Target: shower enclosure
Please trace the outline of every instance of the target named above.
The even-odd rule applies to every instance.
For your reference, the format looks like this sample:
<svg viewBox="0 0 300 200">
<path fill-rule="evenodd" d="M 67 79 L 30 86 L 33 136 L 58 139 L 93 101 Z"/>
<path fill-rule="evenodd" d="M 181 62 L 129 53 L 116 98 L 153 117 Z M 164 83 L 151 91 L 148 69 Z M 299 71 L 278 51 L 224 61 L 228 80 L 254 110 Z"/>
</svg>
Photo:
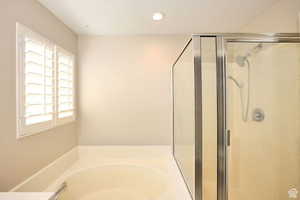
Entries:
<svg viewBox="0 0 300 200">
<path fill-rule="evenodd" d="M 175 62 L 172 69 L 173 109 L 173 155 L 184 179 L 193 200 L 253 200 L 271 200 L 298 199 L 300 187 L 300 34 L 199 34 L 193 35 Z"/>
</svg>

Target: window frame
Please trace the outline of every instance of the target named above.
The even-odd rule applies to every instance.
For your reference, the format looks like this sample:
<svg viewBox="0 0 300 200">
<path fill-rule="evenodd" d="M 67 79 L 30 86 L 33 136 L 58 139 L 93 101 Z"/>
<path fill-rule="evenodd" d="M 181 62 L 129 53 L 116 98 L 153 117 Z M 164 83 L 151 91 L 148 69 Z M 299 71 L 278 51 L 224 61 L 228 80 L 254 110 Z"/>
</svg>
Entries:
<svg viewBox="0 0 300 200">
<path fill-rule="evenodd" d="M 41 35 L 33 31 L 20 23 L 16 23 L 16 74 L 16 122 L 16 138 L 19 139 L 36 134 L 38 134 L 46 131 L 75 121 L 76 119 L 76 102 L 75 71 L 76 62 L 75 55 L 57 45 Z M 50 46 L 53 51 L 53 77 L 52 75 L 53 93 L 53 107 L 52 120 L 36 123 L 29 125 L 25 125 L 25 102 L 26 104 L 25 95 L 25 86 L 26 88 L 25 79 L 25 38 L 26 36 L 30 37 L 39 41 L 48 46 Z M 73 115 L 69 117 L 58 119 L 58 81 L 57 79 L 58 75 L 58 71 L 57 54 L 58 50 L 63 52 L 72 57 L 73 79 L 72 83 L 73 95 Z"/>
</svg>

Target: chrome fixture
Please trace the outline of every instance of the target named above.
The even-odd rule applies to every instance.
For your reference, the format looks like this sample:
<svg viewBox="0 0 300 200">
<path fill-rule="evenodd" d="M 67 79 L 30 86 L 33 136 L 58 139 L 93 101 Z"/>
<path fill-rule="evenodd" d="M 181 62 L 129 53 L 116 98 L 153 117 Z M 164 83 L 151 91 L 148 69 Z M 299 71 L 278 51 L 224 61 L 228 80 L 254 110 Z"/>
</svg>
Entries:
<svg viewBox="0 0 300 200">
<path fill-rule="evenodd" d="M 236 58 L 236 62 L 240 67 L 244 67 L 245 66 L 245 62 L 248 62 L 247 57 L 248 56 L 237 56 Z"/>
<path fill-rule="evenodd" d="M 259 108 L 257 108 L 253 110 L 252 116 L 252 120 L 255 121 L 260 122 L 264 120 L 265 119 L 265 115 L 263 110 Z"/>
<path fill-rule="evenodd" d="M 257 45 L 247 53 L 243 56 L 240 55 L 236 56 L 235 62 L 239 65 L 237 66 L 243 67 L 247 66 L 247 71 L 248 69 L 247 76 L 247 90 L 246 103 L 243 96 L 243 87 L 244 87 L 243 83 L 239 83 L 234 77 L 230 76 L 228 76 L 228 79 L 231 79 L 237 86 L 240 90 L 241 107 L 242 111 L 242 119 L 245 123 L 248 119 L 248 117 L 250 102 L 250 87 L 251 89 L 250 80 L 250 63 L 248 59 L 251 56 L 259 52 L 263 47 L 262 43 L 260 43 Z"/>
<path fill-rule="evenodd" d="M 240 67 L 244 67 L 246 63 L 249 65 L 249 61 L 248 58 L 253 55 L 259 52 L 263 47 L 262 43 L 260 43 L 257 45 L 252 49 L 244 56 L 238 55 L 236 58 L 236 62 Z"/>
<path fill-rule="evenodd" d="M 230 76 L 226 77 L 231 80 L 235 83 L 237 87 L 241 89 L 241 88 L 245 87 L 244 86 L 243 82 L 241 82 L 237 81 L 234 77 Z"/>
<path fill-rule="evenodd" d="M 246 102 L 245 102 L 243 94 L 244 85 L 243 82 L 236 81 L 238 80 L 232 76 L 228 76 L 227 78 L 233 81 L 235 84 L 239 89 L 241 105 L 242 115 L 242 119 L 245 123 L 248 119 L 248 117 L 250 102 L 250 63 L 248 59 L 248 56 L 252 55 L 249 53 L 248 52 L 246 56 L 237 56 L 235 60 L 235 62 L 239 65 L 237 66 L 244 67 L 246 64 L 247 66 L 247 91 Z"/>
<path fill-rule="evenodd" d="M 59 196 L 61 193 L 62 192 L 66 189 L 67 185 L 66 182 L 63 182 L 62 184 L 54 193 L 49 199 L 50 200 L 58 200 Z"/>
</svg>

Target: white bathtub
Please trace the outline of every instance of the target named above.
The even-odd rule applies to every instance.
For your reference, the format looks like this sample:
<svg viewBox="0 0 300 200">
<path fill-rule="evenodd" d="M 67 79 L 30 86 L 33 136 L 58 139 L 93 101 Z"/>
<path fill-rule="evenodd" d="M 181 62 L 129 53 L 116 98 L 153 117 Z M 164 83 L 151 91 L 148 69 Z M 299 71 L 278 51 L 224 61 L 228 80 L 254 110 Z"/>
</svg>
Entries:
<svg viewBox="0 0 300 200">
<path fill-rule="evenodd" d="M 191 200 L 190 196 L 178 169 L 172 156 L 170 146 L 78 146 L 71 151 L 19 185 L 15 187 L 12 191 L 35 191 L 54 192 L 65 182 L 67 185 L 66 189 L 61 193 L 59 200 L 150 200 Z"/>
<path fill-rule="evenodd" d="M 65 181 L 67 185 L 66 189 L 61 194 L 59 198 L 61 200 L 97 200 L 101 199 L 110 200 L 150 200 L 163 199 L 168 189 L 168 182 L 165 175 L 157 170 L 141 166 L 127 165 L 106 165 L 99 167 L 91 168 L 79 171 L 67 177 Z"/>
</svg>

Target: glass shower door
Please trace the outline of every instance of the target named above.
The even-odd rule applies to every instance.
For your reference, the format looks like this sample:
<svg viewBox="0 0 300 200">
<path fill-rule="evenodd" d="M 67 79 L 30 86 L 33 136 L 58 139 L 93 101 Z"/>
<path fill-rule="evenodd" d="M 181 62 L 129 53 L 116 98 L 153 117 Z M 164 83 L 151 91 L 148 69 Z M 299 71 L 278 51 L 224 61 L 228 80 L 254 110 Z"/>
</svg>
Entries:
<svg viewBox="0 0 300 200">
<path fill-rule="evenodd" d="M 228 180 L 228 196 L 229 200 L 278 200 L 299 199 L 300 183 L 300 43 L 267 43 L 227 42 L 227 75 L 226 79 L 227 91 L 227 126 L 231 133 L 231 141 L 227 152 Z"/>
<path fill-rule="evenodd" d="M 172 71 L 173 87 L 173 155 L 189 190 L 194 200 L 253 200 L 268 200 L 299 199 L 300 181 L 300 35 L 294 34 L 200 34 L 194 35 L 176 61 Z"/>
<path fill-rule="evenodd" d="M 189 190 L 192 196 L 194 196 L 195 186 L 195 95 L 194 72 L 194 61 L 192 40 L 190 40 L 183 52 L 180 56 L 173 68 L 172 72 L 173 86 L 173 151 L 174 157 L 180 170 L 182 175 Z"/>
<path fill-rule="evenodd" d="M 217 80 L 216 73 L 217 69 L 216 56 L 216 37 L 206 37 L 194 36 L 192 38 L 176 61 L 172 71 L 173 83 L 173 151 L 174 157 L 184 179 L 193 200 L 209 199 L 212 200 L 217 200 L 217 106 Z"/>
</svg>

